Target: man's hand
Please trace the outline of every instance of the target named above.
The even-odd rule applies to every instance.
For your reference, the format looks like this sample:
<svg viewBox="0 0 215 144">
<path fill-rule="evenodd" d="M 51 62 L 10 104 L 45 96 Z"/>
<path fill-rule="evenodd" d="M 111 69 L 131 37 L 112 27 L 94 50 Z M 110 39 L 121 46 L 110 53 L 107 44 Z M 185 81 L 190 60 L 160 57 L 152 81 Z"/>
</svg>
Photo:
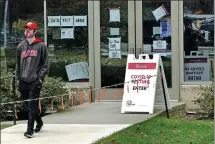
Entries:
<svg viewBox="0 0 215 144">
<path fill-rule="evenodd" d="M 42 82 L 43 81 L 39 80 L 37 81 L 33 84 L 33 88 L 36 90 L 37 89 L 41 89 L 42 87 Z"/>
</svg>

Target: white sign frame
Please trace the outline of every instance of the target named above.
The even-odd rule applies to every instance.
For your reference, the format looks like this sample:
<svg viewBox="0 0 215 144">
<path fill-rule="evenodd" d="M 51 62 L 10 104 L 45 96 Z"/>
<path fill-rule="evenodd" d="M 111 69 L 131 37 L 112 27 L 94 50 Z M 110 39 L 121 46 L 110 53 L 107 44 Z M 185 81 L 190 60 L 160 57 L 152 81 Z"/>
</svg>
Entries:
<svg viewBox="0 0 215 144">
<path fill-rule="evenodd" d="M 154 108 L 157 104 L 158 107 L 161 104 L 163 108 L 165 105 L 165 100 L 162 92 L 163 92 L 160 78 L 160 71 L 162 75 L 162 76 L 164 84 L 164 88 L 166 96 L 167 105 L 168 109 L 172 109 L 172 107 L 170 103 L 170 99 L 168 90 L 162 61 L 160 55 L 161 54 L 153 54 L 153 59 L 149 59 L 149 55 L 147 54 L 143 54 L 139 55 L 139 59 L 136 59 L 134 54 L 128 54 L 127 64 L 126 69 L 126 73 L 124 89 L 123 101 L 122 102 L 121 113 L 134 112 L 145 112 L 151 114 L 155 113 L 154 112 Z M 156 98 L 162 101 L 158 103 L 155 103 Z M 156 91 L 160 90 L 162 94 L 161 95 Z M 137 82 L 137 79 L 141 83 L 134 83 L 133 82 Z M 132 81 L 131 78 L 134 78 L 136 81 Z M 145 56 L 146 58 L 144 59 L 141 57 Z M 159 70 L 161 66 L 161 71 Z M 134 65 L 136 66 L 131 66 Z"/>
</svg>

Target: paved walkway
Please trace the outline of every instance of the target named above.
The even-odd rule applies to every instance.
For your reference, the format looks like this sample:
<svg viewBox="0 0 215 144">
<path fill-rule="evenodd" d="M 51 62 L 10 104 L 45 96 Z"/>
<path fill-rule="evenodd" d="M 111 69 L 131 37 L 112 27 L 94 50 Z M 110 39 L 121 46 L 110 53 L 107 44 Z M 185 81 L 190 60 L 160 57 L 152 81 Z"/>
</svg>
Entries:
<svg viewBox="0 0 215 144">
<path fill-rule="evenodd" d="M 90 144 L 94 142 L 94 141 L 111 134 L 117 131 L 125 128 L 136 123 L 149 119 L 163 111 L 164 110 L 156 110 L 154 115 L 144 114 L 120 114 L 121 106 L 121 102 L 98 102 L 90 104 L 84 104 L 80 106 L 76 106 L 71 108 L 63 112 L 53 114 L 43 117 L 44 124 L 45 123 L 43 131 L 40 133 L 35 135 L 34 139 L 26 139 L 23 135 L 26 129 L 26 121 L 17 121 L 18 124 L 9 128 L 3 129 L 1 132 L 1 144 L 29 144 L 27 143 L 36 144 L 72 144 L 70 143 L 77 144 Z M 173 106 L 178 104 L 177 103 L 173 103 Z"/>
</svg>

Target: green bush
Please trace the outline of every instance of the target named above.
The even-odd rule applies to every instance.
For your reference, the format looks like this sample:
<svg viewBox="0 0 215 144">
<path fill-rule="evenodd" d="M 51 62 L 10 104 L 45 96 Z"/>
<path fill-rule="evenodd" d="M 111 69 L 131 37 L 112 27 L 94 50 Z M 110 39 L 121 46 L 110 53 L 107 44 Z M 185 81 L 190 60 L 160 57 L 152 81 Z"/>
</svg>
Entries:
<svg viewBox="0 0 215 144">
<path fill-rule="evenodd" d="M 206 86 L 201 86 L 200 89 L 202 92 L 198 95 L 200 95 L 196 100 L 195 98 L 194 103 L 199 105 L 200 109 L 203 110 L 203 114 L 205 117 L 212 118 L 214 117 L 214 82 L 212 81 L 212 82 L 210 85 Z"/>
<path fill-rule="evenodd" d="M 41 99 L 42 112 L 43 114 L 48 110 L 51 105 L 51 101 L 53 100 L 54 101 L 53 105 L 55 110 L 58 111 L 60 111 L 62 107 L 61 95 L 66 95 L 68 94 L 67 89 L 64 88 L 65 84 L 62 80 L 61 78 L 51 77 L 46 77 L 44 82 L 40 97 Z M 13 78 L 12 74 L 12 70 L 1 69 L 1 73 L 0 84 L 1 93 L 0 97 L 1 99 L 1 103 L 5 103 L 13 101 L 21 100 L 19 91 L 17 89 L 18 83 L 16 83 L 16 93 L 15 97 L 13 96 L 12 89 L 12 78 Z M 8 113 L 12 111 L 13 111 L 13 104 L 8 104 L 6 105 L 1 105 L 1 111 L 0 115 L 2 119 L 4 119 L 9 116 L 11 116 L 12 113 Z M 17 108 L 17 112 L 23 112 L 23 108 L 21 103 L 17 103 L 19 104 L 16 104 Z M 69 100 L 68 96 L 64 96 L 64 100 L 65 108 L 68 106 Z M 57 97 L 52 97 L 55 96 Z M 49 97 L 51 98 L 46 98 Z"/>
<path fill-rule="evenodd" d="M 5 71 L 7 70 L 1 67 L 1 71 L 0 86 L 0 90 L 1 94 L 0 95 L 1 103 L 5 103 L 7 102 L 16 100 L 16 97 L 13 96 L 12 89 L 12 72 L 10 71 Z M 0 107 L 1 111 L 0 115 L 2 120 L 3 119 L 7 117 L 12 115 L 10 114 L 12 113 L 8 113 L 13 110 L 13 105 L 9 104 L 7 105 L 1 105 Z"/>
</svg>

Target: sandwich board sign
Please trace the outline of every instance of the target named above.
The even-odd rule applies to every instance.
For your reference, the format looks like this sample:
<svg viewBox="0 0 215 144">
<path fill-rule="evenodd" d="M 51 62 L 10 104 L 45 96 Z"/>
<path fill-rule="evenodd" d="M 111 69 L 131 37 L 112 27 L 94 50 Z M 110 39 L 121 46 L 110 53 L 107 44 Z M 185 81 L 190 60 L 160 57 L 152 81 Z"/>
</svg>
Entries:
<svg viewBox="0 0 215 144">
<path fill-rule="evenodd" d="M 143 54 L 139 55 L 139 59 L 136 59 L 134 54 L 128 54 L 126 70 L 125 82 L 124 87 L 124 93 L 122 102 L 121 113 L 131 112 L 140 112 L 152 114 L 154 113 L 154 109 L 155 107 L 160 108 L 158 107 L 163 108 L 164 105 L 165 107 L 165 95 L 166 95 L 166 102 L 168 109 L 171 109 L 169 94 L 168 90 L 165 76 L 162 61 L 160 55 L 161 54 L 153 54 L 153 58 L 151 59 L 150 59 L 148 54 Z M 164 89 L 162 88 L 162 85 L 160 77 L 162 77 L 163 81 L 163 85 Z M 163 90 L 166 92 L 164 96 L 163 94 Z"/>
</svg>

